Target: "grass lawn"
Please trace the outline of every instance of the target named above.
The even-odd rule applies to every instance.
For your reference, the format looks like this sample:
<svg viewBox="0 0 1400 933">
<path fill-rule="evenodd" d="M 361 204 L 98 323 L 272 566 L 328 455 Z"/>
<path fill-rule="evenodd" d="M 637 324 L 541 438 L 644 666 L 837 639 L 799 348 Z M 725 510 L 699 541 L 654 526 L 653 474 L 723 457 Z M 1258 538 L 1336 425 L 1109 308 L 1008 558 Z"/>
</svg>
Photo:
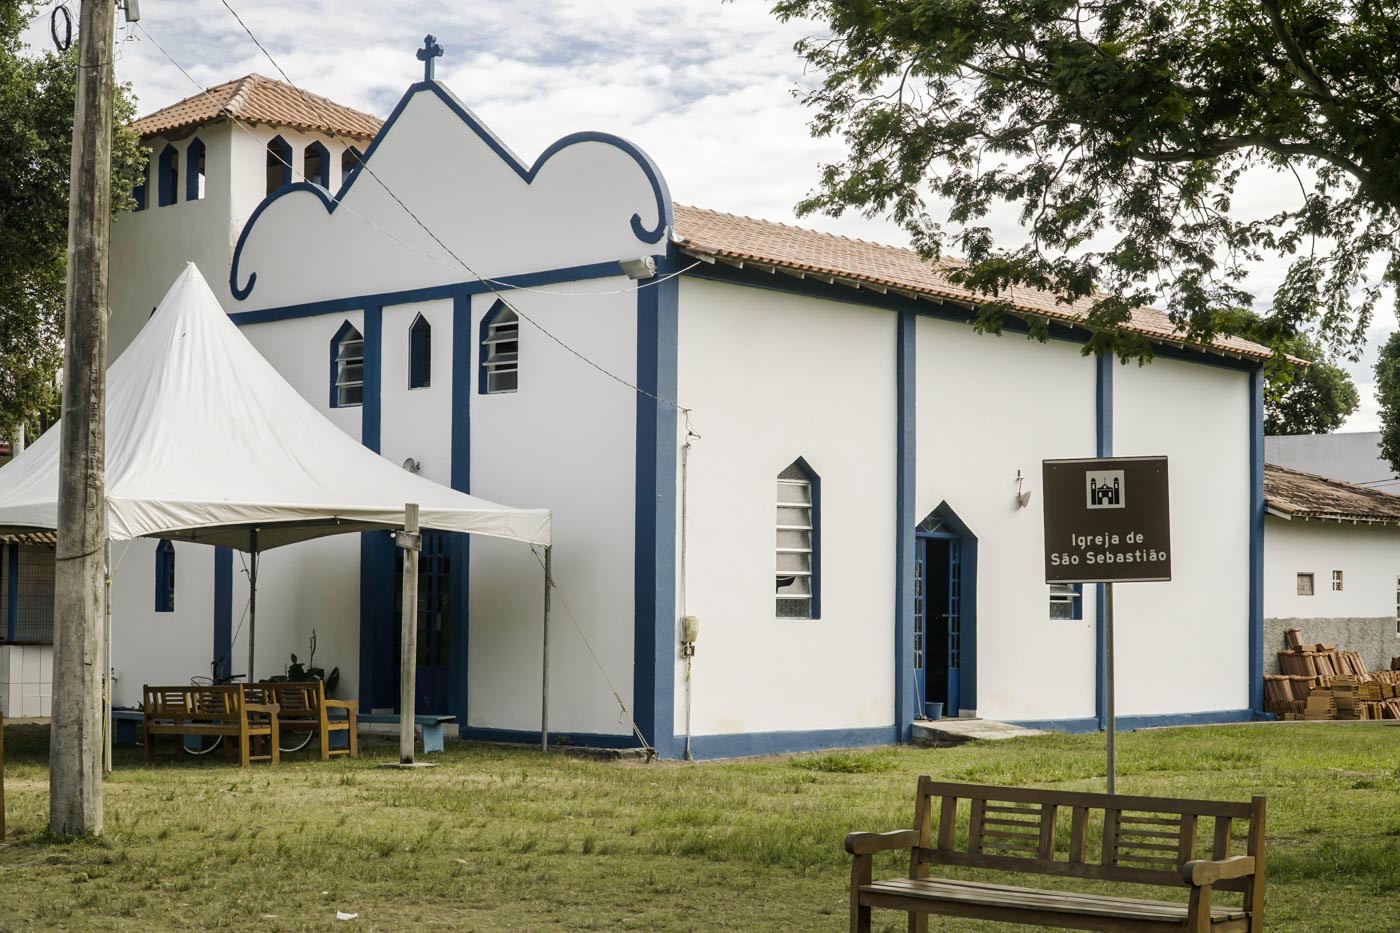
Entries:
<svg viewBox="0 0 1400 933">
<path fill-rule="evenodd" d="M 838 930 L 846 928 L 848 862 L 841 844 L 847 831 L 903 828 L 911 824 L 914 778 L 924 772 L 949 780 L 1102 790 L 1103 737 L 1055 735 L 942 749 L 895 748 L 701 764 L 596 761 L 474 744 L 450 743 L 437 769 L 408 772 L 375 768 L 396 753 L 390 744 L 369 744 L 360 760 L 323 763 L 303 755 L 242 771 L 219 757 L 173 759 L 173 740 L 157 766 L 145 766 L 135 749 L 119 749 L 117 770 L 106 786 L 106 835 L 97 842 L 62 842 L 47 838 L 47 729 L 15 725 L 6 729 L 9 841 L 0 850 L 0 929 L 409 929 L 433 926 L 456 930 Z M 1400 729 L 1378 725 L 1280 724 L 1139 732 L 1120 737 L 1120 792 L 1241 800 L 1268 794 L 1268 929 L 1332 931 L 1400 930 Z M 877 928 L 904 930 L 902 915 L 876 911 Z M 934 919 L 932 929 L 979 930 L 1000 927 Z M 337 924 L 336 910 L 360 914 L 355 924 Z M 876 874 L 902 870 L 890 859 Z"/>
</svg>

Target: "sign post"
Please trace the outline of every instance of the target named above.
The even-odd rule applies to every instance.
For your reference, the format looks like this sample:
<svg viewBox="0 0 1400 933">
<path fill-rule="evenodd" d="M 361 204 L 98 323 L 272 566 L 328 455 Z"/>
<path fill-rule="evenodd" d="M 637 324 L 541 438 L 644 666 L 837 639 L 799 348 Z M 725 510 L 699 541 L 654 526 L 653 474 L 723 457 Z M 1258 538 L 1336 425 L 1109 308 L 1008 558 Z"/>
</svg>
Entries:
<svg viewBox="0 0 1400 933">
<path fill-rule="evenodd" d="M 1107 793 L 1115 794 L 1115 737 L 1114 584 L 1120 582 L 1162 582 L 1171 580 L 1171 547 L 1168 466 L 1166 457 L 1043 460 L 1043 488 L 1046 582 L 1051 584 L 1104 583 L 1105 719 L 1107 754 Z"/>
</svg>

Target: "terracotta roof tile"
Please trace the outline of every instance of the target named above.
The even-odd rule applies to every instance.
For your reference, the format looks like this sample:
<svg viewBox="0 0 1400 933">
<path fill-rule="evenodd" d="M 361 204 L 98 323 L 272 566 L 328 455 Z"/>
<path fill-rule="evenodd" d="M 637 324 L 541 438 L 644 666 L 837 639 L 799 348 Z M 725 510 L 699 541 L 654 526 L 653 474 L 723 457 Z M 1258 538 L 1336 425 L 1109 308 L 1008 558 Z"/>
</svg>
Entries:
<svg viewBox="0 0 1400 933">
<path fill-rule="evenodd" d="M 969 304 L 988 303 L 988 298 L 950 282 L 942 272 L 912 250 L 677 204 L 674 208 L 677 244 L 691 254 L 766 264 L 782 269 L 832 277 L 843 281 Z M 1069 305 L 1059 303 L 1051 293 L 1021 287 L 1011 291 L 1008 298 L 1019 311 L 1073 324 L 1085 320 L 1092 299 L 1082 299 Z M 1141 307 L 1133 311 L 1130 328 L 1155 341 L 1183 345 L 1181 334 L 1165 312 Z M 1236 337 L 1218 337 L 1211 350 L 1254 360 L 1266 360 L 1273 354 L 1267 347 Z M 960 261 L 945 258 L 938 264 L 945 270 Z"/>
<path fill-rule="evenodd" d="M 1374 489 L 1355 485 L 1271 464 L 1264 464 L 1264 491 L 1267 508 L 1282 517 L 1343 521 L 1400 523 L 1400 497 Z"/>
<path fill-rule="evenodd" d="M 166 135 L 230 117 L 249 123 L 265 123 L 304 131 L 329 132 L 363 142 L 370 140 L 378 133 L 383 121 L 371 115 L 336 103 L 320 95 L 304 94 L 288 84 L 255 74 L 218 85 L 135 121 L 131 127 L 144 138 L 157 135 Z"/>
</svg>

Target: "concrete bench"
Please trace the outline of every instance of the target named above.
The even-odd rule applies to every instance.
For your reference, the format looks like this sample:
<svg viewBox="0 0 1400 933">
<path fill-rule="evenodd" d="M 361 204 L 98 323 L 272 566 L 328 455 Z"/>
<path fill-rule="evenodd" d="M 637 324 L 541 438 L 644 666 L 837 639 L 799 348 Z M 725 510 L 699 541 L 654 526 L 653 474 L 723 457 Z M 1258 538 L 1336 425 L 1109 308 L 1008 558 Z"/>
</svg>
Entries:
<svg viewBox="0 0 1400 933">
<path fill-rule="evenodd" d="M 414 722 L 421 731 L 424 753 L 444 751 L 444 737 L 443 726 L 447 723 L 455 722 L 455 715 L 415 715 Z M 398 713 L 363 713 L 358 716 L 359 723 L 389 724 L 398 725 L 402 722 Z"/>
</svg>

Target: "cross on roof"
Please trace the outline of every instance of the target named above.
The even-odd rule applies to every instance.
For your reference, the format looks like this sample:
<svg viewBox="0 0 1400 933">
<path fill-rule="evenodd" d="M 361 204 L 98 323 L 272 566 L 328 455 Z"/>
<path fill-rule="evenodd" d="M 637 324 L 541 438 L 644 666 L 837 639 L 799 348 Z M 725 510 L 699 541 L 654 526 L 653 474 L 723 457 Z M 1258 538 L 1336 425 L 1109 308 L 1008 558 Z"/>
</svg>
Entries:
<svg viewBox="0 0 1400 933">
<path fill-rule="evenodd" d="M 424 47 L 416 51 L 416 56 L 419 60 L 424 62 L 424 81 L 434 80 L 435 64 L 435 58 L 443 56 L 444 49 L 438 44 L 436 38 L 431 35 L 427 35 L 424 40 Z"/>
</svg>

